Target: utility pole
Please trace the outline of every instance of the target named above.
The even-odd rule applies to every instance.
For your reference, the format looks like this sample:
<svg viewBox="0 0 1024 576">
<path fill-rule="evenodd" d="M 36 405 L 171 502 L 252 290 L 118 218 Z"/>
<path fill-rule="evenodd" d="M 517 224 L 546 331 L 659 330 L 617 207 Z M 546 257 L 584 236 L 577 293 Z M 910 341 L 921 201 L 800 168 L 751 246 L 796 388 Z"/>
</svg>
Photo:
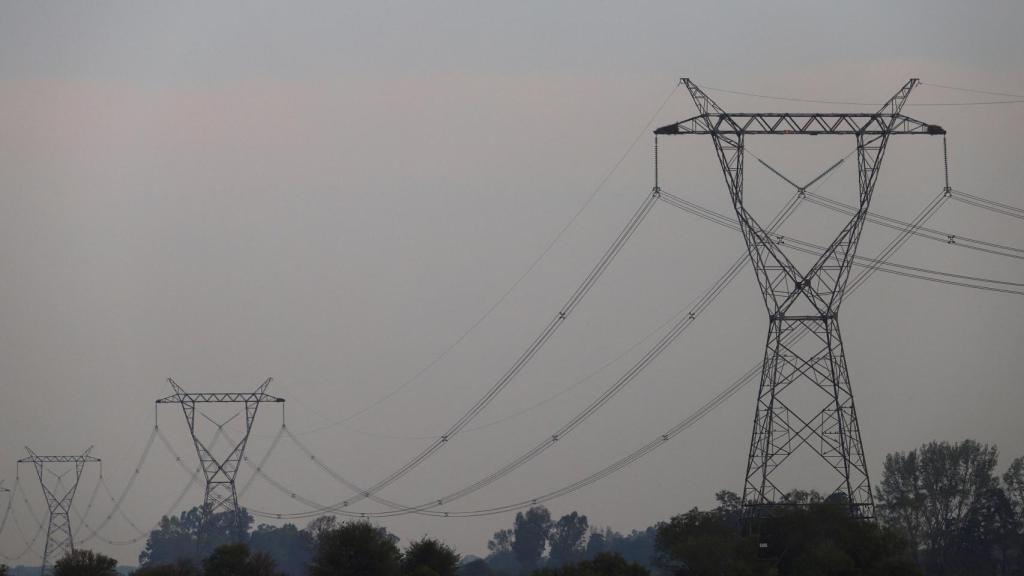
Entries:
<svg viewBox="0 0 1024 576">
<path fill-rule="evenodd" d="M 19 464 L 30 463 L 34 465 L 48 507 L 49 515 L 46 541 L 42 558 L 40 573 L 47 574 L 53 560 L 58 559 L 75 550 L 70 519 L 72 504 L 85 465 L 89 463 L 100 463 L 101 460 L 90 455 L 92 446 L 82 454 L 75 456 L 39 456 L 26 447 L 29 456 L 18 461 Z M 60 474 L 51 469 L 54 465 L 69 464 L 74 466 Z M 69 486 L 63 486 L 62 478 L 73 470 L 73 480 Z M 45 477 L 47 471 L 57 479 L 52 485 L 48 484 Z"/>
<path fill-rule="evenodd" d="M 199 538 L 197 544 L 201 549 L 208 534 L 209 524 L 213 515 L 220 512 L 230 513 L 233 517 L 232 523 L 239 532 L 243 528 L 235 481 L 254 422 L 259 405 L 265 402 L 282 403 L 282 412 L 285 400 L 265 393 L 267 388 L 273 379 L 269 378 L 252 393 L 188 393 L 172 379 L 167 378 L 175 394 L 157 400 L 155 404 L 179 404 L 183 410 L 206 481 L 206 485 Z M 227 455 L 218 459 L 196 434 L 196 405 L 202 403 L 231 403 L 244 405 L 245 429 L 243 437 L 233 446 Z"/>
<path fill-rule="evenodd" d="M 845 502 L 853 518 L 874 518 L 873 496 L 838 321 L 838 313 L 888 141 L 892 135 L 944 135 L 946 130 L 902 115 L 900 111 L 919 80 L 911 79 L 875 113 L 727 113 L 688 78 L 683 78 L 700 115 L 655 130 L 656 135 L 711 135 L 741 231 L 769 314 L 769 331 L 756 406 L 742 499 L 748 518 L 769 517 L 775 507 L 788 506 L 785 490 L 773 481 L 773 475 L 800 449 L 810 449 L 835 470 L 841 480 L 831 495 Z M 751 135 L 854 135 L 858 162 L 859 208 L 807 272 L 800 271 L 784 253 L 782 239 L 764 229 L 744 207 L 744 139 Z M 796 346 L 796 339 L 805 333 L 810 336 Z"/>
</svg>

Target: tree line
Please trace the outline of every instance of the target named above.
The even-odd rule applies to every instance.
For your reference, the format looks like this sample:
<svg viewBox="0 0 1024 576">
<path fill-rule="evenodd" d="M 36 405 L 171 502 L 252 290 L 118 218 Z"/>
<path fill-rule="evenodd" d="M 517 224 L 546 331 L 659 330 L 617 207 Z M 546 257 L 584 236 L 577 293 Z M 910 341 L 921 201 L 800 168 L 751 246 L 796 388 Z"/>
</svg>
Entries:
<svg viewBox="0 0 1024 576">
<path fill-rule="evenodd" d="M 954 443 L 933 441 L 917 449 L 887 455 L 876 491 L 877 523 L 851 519 L 842 494 L 825 498 L 813 491 L 794 490 L 785 497 L 793 505 L 756 524 L 745 518 L 740 496 L 728 491 L 719 491 L 716 506 L 708 510 L 693 509 L 645 529 L 626 534 L 591 526 L 587 517 L 575 511 L 555 519 L 543 505 L 517 513 L 510 528 L 497 531 L 487 543 L 488 554 L 483 558 L 462 555 L 441 541 L 425 537 L 400 548 L 398 536 L 367 521 L 339 522 L 333 515 L 317 518 L 304 527 L 259 525 L 245 512 L 241 524 L 226 513 L 212 516 L 200 547 L 201 512 L 197 508 L 163 519 L 147 540 L 136 576 L 331 576 L 354 575 L 393 576 L 706 576 L 717 575 L 763 576 L 816 575 L 1024 576 L 1024 458 L 1017 458 L 999 474 L 997 448 L 970 440 Z M 77 551 L 56 563 L 53 576 L 114 576 L 117 562 L 89 551 Z"/>
</svg>

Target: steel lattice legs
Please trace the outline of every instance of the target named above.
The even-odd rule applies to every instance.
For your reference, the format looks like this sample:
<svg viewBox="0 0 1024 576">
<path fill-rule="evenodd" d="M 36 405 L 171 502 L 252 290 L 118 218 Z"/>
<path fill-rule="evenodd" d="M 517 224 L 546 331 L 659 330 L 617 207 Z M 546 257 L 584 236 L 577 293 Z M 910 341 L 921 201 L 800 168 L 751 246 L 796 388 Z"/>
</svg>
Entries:
<svg viewBox="0 0 1024 576">
<path fill-rule="evenodd" d="M 90 449 L 80 456 L 40 456 L 26 448 L 31 456 L 19 460 L 19 463 L 29 463 L 33 464 L 45 498 L 48 510 L 48 522 L 46 540 L 41 561 L 40 574 L 47 574 L 54 561 L 75 550 L 70 517 L 72 503 L 86 463 L 99 463 L 100 460 L 89 455 Z M 47 464 L 67 465 L 71 463 L 74 467 L 60 474 L 48 468 Z M 72 480 L 66 487 L 62 478 L 73 472 Z M 46 474 L 52 475 L 55 479 L 48 484 Z"/>
<path fill-rule="evenodd" d="M 231 525 L 240 535 L 244 529 L 242 512 L 239 506 L 235 481 L 260 404 L 264 402 L 284 403 L 283 399 L 266 394 L 266 390 L 273 379 L 269 378 L 252 393 L 188 393 L 172 380 L 168 380 L 175 394 L 158 400 L 156 404 L 181 404 L 206 482 L 206 488 L 202 513 L 202 522 L 197 544 L 201 550 L 206 541 L 213 516 L 218 513 L 228 513 L 232 515 Z M 227 456 L 215 457 L 210 448 L 200 440 L 196 432 L 196 407 L 197 403 L 221 403 L 242 404 L 244 408 L 244 436 L 231 449 Z"/>
<path fill-rule="evenodd" d="M 765 517 L 777 506 L 791 505 L 776 473 L 798 450 L 811 450 L 838 474 L 841 481 L 829 497 L 846 502 L 853 517 L 873 518 L 873 499 L 837 317 L 889 138 L 895 134 L 945 134 L 944 129 L 902 116 L 902 108 L 918 81 L 912 78 L 874 114 L 728 114 L 691 80 L 683 78 L 700 115 L 656 130 L 655 134 L 702 134 L 711 136 L 735 213 L 769 315 L 770 323 L 744 485 L 743 502 L 749 517 Z M 856 143 L 859 207 L 811 267 L 801 271 L 786 254 L 783 238 L 762 227 L 744 205 L 744 171 L 745 139 L 747 135 L 854 135 Z"/>
<path fill-rule="evenodd" d="M 743 501 L 752 516 L 770 515 L 772 507 L 786 504 L 786 490 L 772 482 L 772 474 L 801 448 L 808 447 L 835 470 L 842 480 L 831 494 L 844 500 L 854 517 L 873 518 L 873 501 L 867 467 L 839 328 L 835 318 L 796 317 L 771 319 L 757 402 L 743 495 Z M 800 402 L 806 402 L 814 390 L 814 406 L 821 406 L 815 411 L 793 409 L 788 402 L 799 394 Z M 797 337 L 805 331 L 807 335 L 798 344 Z"/>
</svg>

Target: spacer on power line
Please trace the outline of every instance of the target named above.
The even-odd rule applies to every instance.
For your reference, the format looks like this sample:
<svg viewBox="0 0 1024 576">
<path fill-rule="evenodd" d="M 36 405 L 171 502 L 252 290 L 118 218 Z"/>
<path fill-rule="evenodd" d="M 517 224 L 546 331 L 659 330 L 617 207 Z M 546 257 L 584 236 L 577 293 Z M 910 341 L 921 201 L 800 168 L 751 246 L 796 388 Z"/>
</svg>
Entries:
<svg viewBox="0 0 1024 576">
<path fill-rule="evenodd" d="M 837 473 L 841 480 L 832 493 L 846 503 L 853 518 L 874 518 L 874 503 L 837 316 L 887 144 L 892 135 L 946 135 L 943 128 L 902 115 L 902 108 L 918 80 L 911 79 L 875 113 L 727 113 L 689 78 L 683 80 L 700 114 L 654 130 L 657 135 L 710 135 L 769 316 L 769 335 L 756 406 L 743 491 L 743 506 L 748 518 L 766 517 L 779 506 L 787 506 L 784 488 L 776 484 L 780 470 L 800 448 L 812 450 Z M 745 137 L 756 135 L 851 135 L 857 140 L 859 208 L 806 274 L 799 271 L 784 252 L 785 238 L 766 231 L 744 207 L 744 177 Z M 791 344 L 806 331 L 814 335 L 811 351 Z M 806 195 L 806 188 L 797 187 L 800 199 Z M 789 402 L 798 395 L 803 402 Z"/>
</svg>

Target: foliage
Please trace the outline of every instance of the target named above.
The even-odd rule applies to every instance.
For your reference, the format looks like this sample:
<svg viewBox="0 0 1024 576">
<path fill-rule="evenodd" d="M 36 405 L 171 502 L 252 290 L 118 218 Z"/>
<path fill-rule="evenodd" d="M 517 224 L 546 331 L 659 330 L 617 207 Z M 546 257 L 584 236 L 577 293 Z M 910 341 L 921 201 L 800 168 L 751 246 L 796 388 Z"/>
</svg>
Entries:
<svg viewBox="0 0 1024 576">
<path fill-rule="evenodd" d="M 487 544 L 488 550 L 493 554 L 512 551 L 512 543 L 514 539 L 514 532 L 510 529 L 505 529 L 494 533 L 494 534 Z"/>
<path fill-rule="evenodd" d="M 549 564 L 555 567 L 570 563 L 577 562 L 582 559 L 585 551 L 585 538 L 589 529 L 589 523 L 587 517 L 574 512 L 564 516 L 554 523 L 549 535 L 550 555 Z"/>
<path fill-rule="evenodd" d="M 765 559 L 777 568 L 779 574 L 796 576 L 822 574 L 861 576 L 897 576 L 919 574 L 905 540 L 893 531 L 852 517 L 844 505 L 825 502 L 787 510 L 778 516 L 765 521 L 761 529 L 760 541 L 767 545 L 761 552 Z"/>
<path fill-rule="evenodd" d="M 906 453 L 889 454 L 878 490 L 879 516 L 885 524 L 905 536 L 910 543 L 919 564 L 928 575 L 989 574 L 1009 574 L 1021 571 L 1024 542 L 1021 500 L 1024 496 L 1024 463 L 1018 457 L 1004 474 L 1002 486 L 995 472 L 997 461 L 997 448 L 969 440 L 958 443 L 932 442 Z"/>
<path fill-rule="evenodd" d="M 557 568 L 546 568 L 533 572 L 533 576 L 649 576 L 650 572 L 641 565 L 628 563 L 620 554 L 603 553 L 592 559 L 573 564 L 567 564 Z"/>
<path fill-rule="evenodd" d="M 514 539 L 511 545 L 513 553 L 521 568 L 529 572 L 538 567 L 546 547 L 548 537 L 552 527 L 550 512 L 543 506 L 536 506 L 527 510 L 525 514 L 521 512 L 517 513 L 514 524 Z"/>
<path fill-rule="evenodd" d="M 246 510 L 241 510 L 241 523 L 234 514 L 227 512 L 212 514 L 209 518 L 202 550 L 197 547 L 200 531 L 204 529 L 202 511 L 201 507 L 194 507 L 177 516 L 163 517 L 157 527 L 150 533 L 145 546 L 139 557 L 140 565 L 145 566 L 174 563 L 183 558 L 197 561 L 221 545 L 248 541 L 248 530 L 254 520 Z"/>
<path fill-rule="evenodd" d="M 117 576 L 117 561 L 104 555 L 87 550 L 75 550 L 70 552 L 54 564 L 53 576 Z"/>
<path fill-rule="evenodd" d="M 654 558 L 656 529 L 652 526 L 644 530 L 636 530 L 624 535 L 608 528 L 601 532 L 592 532 L 586 545 L 584 557 L 591 560 L 601 553 L 608 552 L 621 555 L 628 562 L 636 563 L 645 566 L 650 566 Z"/>
<path fill-rule="evenodd" d="M 397 538 L 382 528 L 365 521 L 348 522 L 322 533 L 318 540 L 309 572 L 310 576 L 366 575 L 383 576 L 398 576 L 401 572 L 401 554 L 397 546 Z"/>
<path fill-rule="evenodd" d="M 675 517 L 657 527 L 656 546 L 659 553 L 658 564 L 671 574 L 694 576 L 725 574 L 741 576 L 765 573 L 758 558 L 758 543 L 752 539 L 742 537 L 739 529 L 729 522 L 729 517 L 716 511 L 702 512 L 695 509 L 687 513 Z"/>
<path fill-rule="evenodd" d="M 494 576 L 495 573 L 484 559 L 477 559 L 463 565 L 458 572 L 459 576 Z"/>
<path fill-rule="evenodd" d="M 435 576 L 455 576 L 461 557 L 454 549 L 439 541 L 425 537 L 420 540 L 412 542 L 407 548 L 402 561 L 403 571 L 408 575 L 415 575 L 420 568 L 425 568 Z"/>
<path fill-rule="evenodd" d="M 257 527 L 250 535 L 249 544 L 252 550 L 264 553 L 274 560 L 280 572 L 288 576 L 305 576 L 309 563 L 312 557 L 315 538 L 309 530 L 299 530 L 293 523 L 278 527 L 263 524 Z"/>
<path fill-rule="evenodd" d="M 316 542 L 325 534 L 337 528 L 339 523 L 336 517 L 332 515 L 318 517 L 308 523 L 305 531 L 309 533 Z"/>
<path fill-rule="evenodd" d="M 869 576 L 910 575 L 918 573 L 904 540 L 892 531 L 851 517 L 844 503 L 824 500 L 813 492 L 794 492 L 786 499 L 801 505 L 783 509 L 748 533 L 735 522 L 737 499 L 729 494 L 719 494 L 720 507 L 706 513 L 695 509 L 658 526 L 656 543 L 659 555 L 658 563 L 667 573 L 680 576 L 697 576 L 727 574 L 739 576 L 755 576 L 776 574 L 784 576 L 808 576 L 820 574 Z"/>
<path fill-rule="evenodd" d="M 280 574 L 276 569 L 276 564 L 266 553 L 260 552 L 253 553 L 245 543 L 219 545 L 203 562 L 203 576 L 276 576 Z"/>
<path fill-rule="evenodd" d="M 199 576 L 199 571 L 191 561 L 186 559 L 182 559 L 173 564 L 168 564 L 154 565 L 140 568 L 133 572 L 133 576 Z"/>
</svg>

